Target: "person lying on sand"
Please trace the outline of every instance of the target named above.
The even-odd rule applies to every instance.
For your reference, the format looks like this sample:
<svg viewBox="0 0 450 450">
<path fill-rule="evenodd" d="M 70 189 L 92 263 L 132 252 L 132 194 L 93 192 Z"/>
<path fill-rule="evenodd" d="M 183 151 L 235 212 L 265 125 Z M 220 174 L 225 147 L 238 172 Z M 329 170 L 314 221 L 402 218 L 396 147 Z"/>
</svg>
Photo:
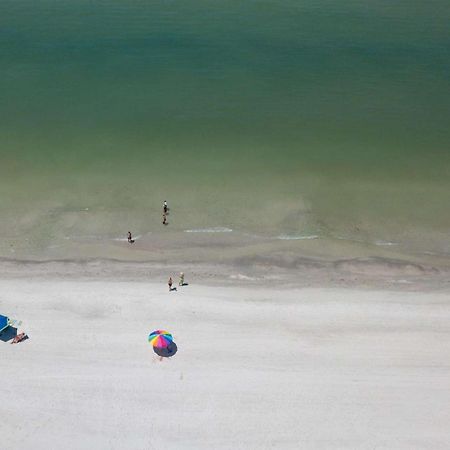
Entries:
<svg viewBox="0 0 450 450">
<path fill-rule="evenodd" d="M 11 344 L 15 344 L 19 343 L 24 340 L 28 338 L 28 335 L 27 337 L 26 333 L 23 332 L 15 336 L 11 343 Z"/>
</svg>

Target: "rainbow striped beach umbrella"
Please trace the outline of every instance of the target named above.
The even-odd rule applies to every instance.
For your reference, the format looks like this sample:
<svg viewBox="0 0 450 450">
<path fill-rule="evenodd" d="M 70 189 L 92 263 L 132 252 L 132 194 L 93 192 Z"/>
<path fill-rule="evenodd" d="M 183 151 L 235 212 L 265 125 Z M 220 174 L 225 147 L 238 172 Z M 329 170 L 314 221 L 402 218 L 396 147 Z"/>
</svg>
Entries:
<svg viewBox="0 0 450 450">
<path fill-rule="evenodd" d="M 173 339 L 172 335 L 168 332 L 164 330 L 156 330 L 149 334 L 148 340 L 152 345 L 153 347 L 158 348 L 167 348 L 172 343 Z"/>
</svg>

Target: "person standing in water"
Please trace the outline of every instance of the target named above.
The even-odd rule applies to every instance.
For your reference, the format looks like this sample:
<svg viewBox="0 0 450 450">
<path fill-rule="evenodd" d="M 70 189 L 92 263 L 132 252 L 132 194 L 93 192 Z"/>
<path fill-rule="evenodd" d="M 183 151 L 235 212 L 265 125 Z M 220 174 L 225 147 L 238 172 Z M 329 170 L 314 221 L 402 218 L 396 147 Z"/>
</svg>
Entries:
<svg viewBox="0 0 450 450">
<path fill-rule="evenodd" d="M 165 199 L 163 205 L 163 209 L 165 216 L 168 212 L 168 204 L 166 200 Z"/>
<path fill-rule="evenodd" d="M 168 225 L 167 218 L 167 216 L 164 212 L 163 217 L 163 222 L 162 220 L 163 225 Z"/>
</svg>

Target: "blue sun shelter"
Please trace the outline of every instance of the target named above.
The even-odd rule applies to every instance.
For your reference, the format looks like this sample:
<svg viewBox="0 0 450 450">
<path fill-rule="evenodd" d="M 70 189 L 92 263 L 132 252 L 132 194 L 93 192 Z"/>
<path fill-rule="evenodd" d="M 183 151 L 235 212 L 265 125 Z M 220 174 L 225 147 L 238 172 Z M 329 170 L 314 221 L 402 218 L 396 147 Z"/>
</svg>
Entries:
<svg viewBox="0 0 450 450">
<path fill-rule="evenodd" d="M 0 315 L 0 333 L 4 330 L 10 326 L 10 322 L 7 316 Z"/>
</svg>

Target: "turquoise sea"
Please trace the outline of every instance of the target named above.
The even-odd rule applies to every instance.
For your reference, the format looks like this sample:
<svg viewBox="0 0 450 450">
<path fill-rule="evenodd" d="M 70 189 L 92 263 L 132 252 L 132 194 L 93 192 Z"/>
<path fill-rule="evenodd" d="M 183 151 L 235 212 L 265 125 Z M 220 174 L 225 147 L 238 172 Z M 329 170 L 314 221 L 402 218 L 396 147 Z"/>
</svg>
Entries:
<svg viewBox="0 0 450 450">
<path fill-rule="evenodd" d="M 128 230 L 147 239 L 150 252 L 152 235 L 169 242 L 172 236 L 195 249 L 214 241 L 219 234 L 222 248 L 238 234 L 242 239 L 272 240 L 271 251 L 279 245 L 313 245 L 321 255 L 336 241 L 360 245 L 360 253 L 370 255 L 377 251 L 450 257 L 450 43 L 448 2 L 443 0 L 299 1 L 103 0 L 1 0 L 0 11 L 0 256 L 11 258 L 42 258 L 79 256 L 79 245 L 84 256 L 108 256 Z M 161 224 L 162 201 L 167 199 L 171 208 L 169 227 Z M 101 249 L 103 240 L 112 244 Z"/>
</svg>

